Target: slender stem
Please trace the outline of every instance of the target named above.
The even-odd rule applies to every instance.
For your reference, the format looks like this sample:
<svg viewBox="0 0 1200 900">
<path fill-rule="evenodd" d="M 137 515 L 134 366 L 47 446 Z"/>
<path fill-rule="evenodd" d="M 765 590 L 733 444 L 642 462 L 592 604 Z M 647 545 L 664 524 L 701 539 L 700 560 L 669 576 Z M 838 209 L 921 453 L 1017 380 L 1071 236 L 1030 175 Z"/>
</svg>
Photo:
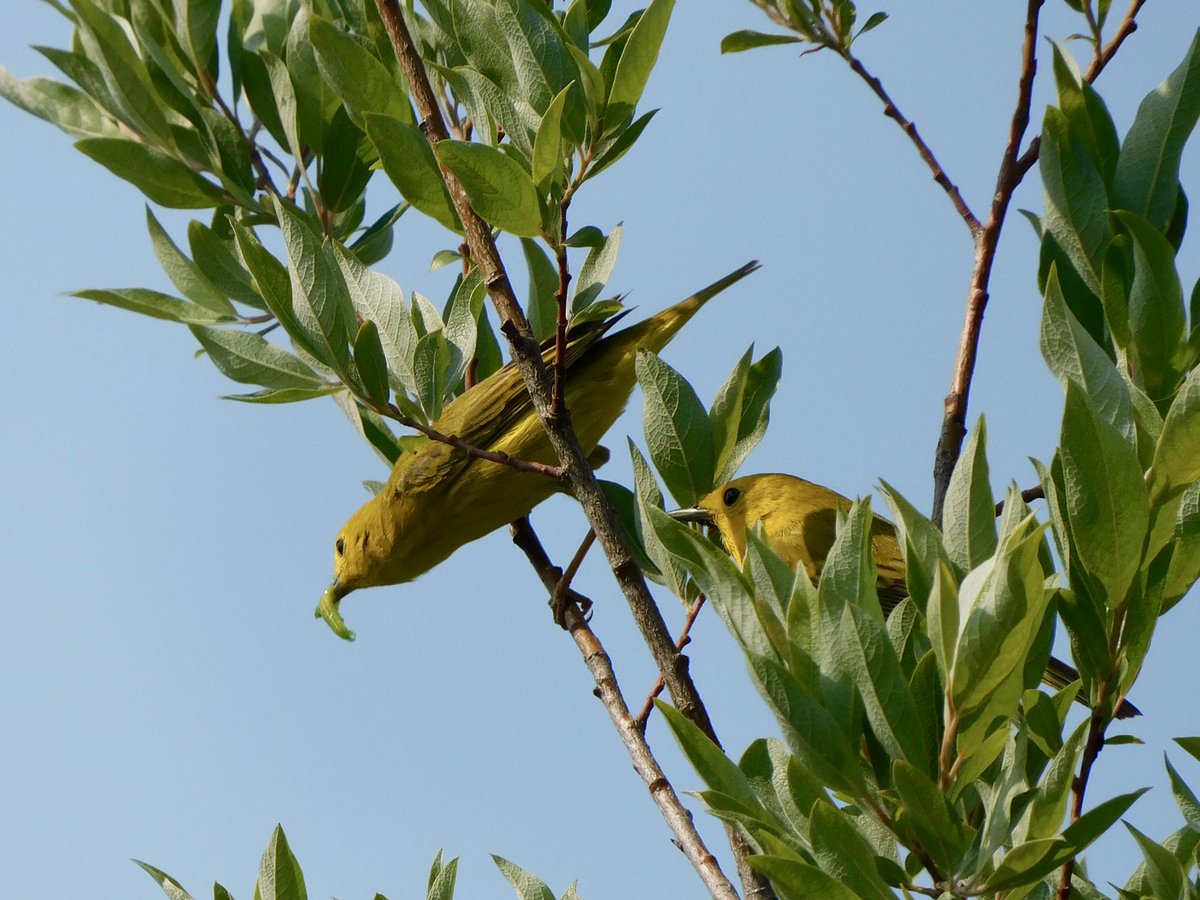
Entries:
<svg viewBox="0 0 1200 900">
<path fill-rule="evenodd" d="M 696 830 L 691 814 L 681 802 L 632 716 L 620 690 L 610 658 L 575 602 L 569 602 L 564 611 L 564 624 L 576 643 L 596 685 L 593 693 L 603 703 L 637 771 L 683 851 L 714 898 L 737 900 L 737 892 Z M 524 551 L 553 597 L 557 596 L 567 579 L 551 562 L 526 517 L 510 525 L 514 542 Z"/>
<path fill-rule="evenodd" d="M 1079 774 L 1072 786 L 1073 797 L 1070 819 L 1072 823 L 1080 819 L 1086 789 L 1092 768 L 1104 744 L 1104 737 L 1109 718 L 1100 712 L 1106 704 L 1100 702 L 1093 710 L 1087 739 L 1084 747 Z M 1077 859 L 1073 855 L 1062 867 L 1056 900 L 1069 900 L 1072 887 L 1072 877 Z"/>
<path fill-rule="evenodd" d="M 1040 11 L 1045 0 L 1028 0 L 1025 20 L 1017 103 L 1013 113 L 1008 141 L 1001 159 L 993 201 L 987 222 L 976 235 L 976 252 L 967 300 L 967 308 L 950 391 L 944 400 L 944 417 L 935 457 L 934 478 L 933 520 L 940 525 L 946 491 L 965 436 L 968 399 L 976 361 L 984 313 L 989 299 L 988 286 L 1001 231 L 1012 195 L 1023 175 L 1017 164 L 1022 140 L 1029 122 L 1033 85 L 1036 72 L 1036 43 Z"/>
<path fill-rule="evenodd" d="M 570 602 L 571 584 L 587 554 L 595 542 L 595 533 L 590 528 L 580 546 L 557 584 L 552 591 L 550 602 L 551 607 L 556 611 L 556 619 L 563 608 L 563 604 Z"/>
<path fill-rule="evenodd" d="M 539 474 L 558 481 L 565 481 L 565 476 L 562 468 L 528 460 L 519 459 L 502 452 L 486 450 L 467 443 L 457 436 L 443 434 L 432 427 L 402 413 L 395 405 L 390 404 L 385 407 L 375 407 L 380 411 L 401 424 L 418 431 L 435 441 L 447 444 L 461 450 L 470 456 L 508 466 L 519 471 Z"/>
<path fill-rule="evenodd" d="M 681 651 L 690 641 L 690 631 L 706 601 L 706 596 L 701 593 L 689 609 L 679 637 L 676 642 L 676 647 Z M 648 696 L 636 720 L 640 729 L 644 733 L 647 725 L 648 719 L 654 707 L 653 700 L 660 696 L 665 686 L 662 676 L 660 675 Z"/>
<path fill-rule="evenodd" d="M 871 89 L 884 104 L 884 115 L 895 120 L 915 146 L 922 159 L 930 169 L 936 183 L 942 187 L 973 236 L 977 236 L 982 226 L 966 202 L 957 186 L 949 177 L 929 146 L 920 135 L 915 124 L 900 111 L 884 87 L 880 79 L 869 72 L 861 62 L 850 52 L 849 48 L 835 47 L 854 71 Z"/>
</svg>

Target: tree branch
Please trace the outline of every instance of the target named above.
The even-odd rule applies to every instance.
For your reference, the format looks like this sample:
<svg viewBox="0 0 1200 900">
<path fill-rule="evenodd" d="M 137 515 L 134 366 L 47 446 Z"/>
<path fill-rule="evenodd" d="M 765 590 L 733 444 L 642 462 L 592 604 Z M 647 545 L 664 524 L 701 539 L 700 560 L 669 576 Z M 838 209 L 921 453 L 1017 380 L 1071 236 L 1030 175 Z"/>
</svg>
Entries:
<svg viewBox="0 0 1200 900">
<path fill-rule="evenodd" d="M 604 495 L 571 426 L 569 412 L 557 416 L 552 406 L 553 384 L 527 320 L 515 296 L 490 229 L 472 207 L 462 186 L 453 173 L 439 163 L 441 174 L 464 229 L 466 240 L 501 322 L 501 329 L 508 339 L 513 357 L 551 444 L 562 465 L 565 480 L 579 503 L 607 558 L 615 578 L 630 607 L 636 623 L 664 679 L 675 707 L 715 741 L 719 743 L 706 709 L 689 674 L 687 658 L 678 651 L 659 609 L 651 596 L 642 573 L 627 544 L 616 510 Z M 421 119 L 420 126 L 436 155 L 436 144 L 448 138 L 427 74 L 397 0 L 375 0 Z M 734 831 L 734 852 L 739 861 L 739 871 L 747 871 L 741 861 L 751 851 Z M 625 725 L 613 720 L 620 731 Z"/>
<path fill-rule="evenodd" d="M 935 456 L 933 518 L 940 525 L 946 489 L 965 436 L 966 413 L 984 313 L 989 298 L 988 285 L 1001 230 L 1013 192 L 1036 162 L 1040 152 L 1040 137 L 1034 137 L 1024 153 L 1020 153 L 1020 143 L 1028 124 L 1033 82 L 1036 70 L 1035 45 L 1039 12 L 1044 0 L 1028 0 L 1018 101 L 1013 117 L 1009 141 L 1002 158 L 991 213 L 976 241 L 976 254 L 968 296 L 966 316 L 950 392 L 946 397 L 943 424 Z M 1132 0 L 1111 41 L 1098 50 L 1083 77 L 1089 84 L 1095 80 L 1123 43 L 1137 29 L 1136 16 L 1147 0 Z"/>
<path fill-rule="evenodd" d="M 679 637 L 676 642 L 676 647 L 681 651 L 690 641 L 690 631 L 706 601 L 705 595 L 700 594 L 695 602 L 689 609 Z M 653 702 L 664 690 L 664 680 L 660 675 L 648 696 L 636 720 L 641 731 L 645 732 L 649 716 L 653 710 Z"/>
<path fill-rule="evenodd" d="M 1045 0 L 1028 0 L 1017 101 L 1012 118 L 1008 141 L 1001 159 L 993 201 L 987 222 L 976 236 L 976 253 L 968 295 L 966 313 L 950 391 L 944 402 L 944 419 L 935 457 L 934 472 L 933 521 L 940 525 L 946 491 L 966 433 L 965 422 L 971 382 L 975 367 L 984 313 L 989 299 L 988 286 L 1002 227 L 1013 192 L 1023 176 L 1017 165 L 1018 154 L 1029 120 L 1033 84 L 1036 71 L 1036 43 L 1040 10 Z"/>
<path fill-rule="evenodd" d="M 854 71 L 871 89 L 884 104 L 884 115 L 896 121 L 915 146 L 919 154 L 931 171 L 935 182 L 941 186 L 968 227 L 973 237 L 977 236 L 982 225 L 969 207 L 957 186 L 950 178 L 934 155 L 932 150 L 920 135 L 914 123 L 902 114 L 885 89 L 880 79 L 870 73 L 860 61 L 850 52 L 849 48 L 835 47 Z"/>
<path fill-rule="evenodd" d="M 602 702 L 631 758 L 635 770 L 643 781 L 675 837 L 677 844 L 691 862 L 712 896 L 724 900 L 738 900 L 737 892 L 696 830 L 691 813 L 683 805 L 654 756 L 641 730 L 631 715 L 621 692 L 609 657 L 598 638 L 591 629 L 574 598 L 568 598 L 564 611 L 564 626 L 574 639 L 595 682 L 594 694 Z M 553 598 L 557 598 L 566 579 L 552 563 L 526 517 L 510 525 L 513 541 L 527 556 Z"/>
</svg>

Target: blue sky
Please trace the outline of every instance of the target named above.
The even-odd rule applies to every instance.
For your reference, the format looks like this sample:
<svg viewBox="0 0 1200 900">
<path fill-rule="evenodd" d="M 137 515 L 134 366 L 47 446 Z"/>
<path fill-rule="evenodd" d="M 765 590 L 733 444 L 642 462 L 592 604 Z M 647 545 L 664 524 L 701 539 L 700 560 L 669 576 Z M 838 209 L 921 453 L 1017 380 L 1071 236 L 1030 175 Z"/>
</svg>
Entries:
<svg viewBox="0 0 1200 900">
<path fill-rule="evenodd" d="M 218 400 L 231 386 L 202 358 L 185 329 L 63 296 L 81 287 L 169 287 L 148 246 L 141 195 L 72 149 L 67 136 L 7 105 L 0 105 L 0 162 L 8 201 L 0 225 L 4 324 L 0 337 L 0 556 L 7 581 L 0 644 L 2 894 L 18 898 L 157 896 L 130 856 L 153 862 L 202 897 L 214 879 L 249 898 L 259 856 L 276 821 L 284 825 L 315 897 L 417 896 L 436 850 L 461 857 L 460 897 L 512 896 L 487 856 L 496 852 L 539 874 L 559 893 L 575 878 L 585 898 L 703 896 L 611 729 L 572 641 L 551 624 L 536 577 L 502 531 L 469 546 L 414 584 L 354 594 L 344 609 L 360 640 L 344 645 L 310 616 L 329 578 L 332 537 L 366 496 L 360 482 L 387 472 L 330 401 L 266 409 Z M 708 400 L 747 346 L 784 349 L 784 376 L 767 437 L 742 471 L 790 471 L 858 496 L 885 478 L 921 507 L 930 503 L 932 456 L 961 323 L 972 250 L 967 231 L 902 135 L 862 84 L 836 58 L 782 48 L 722 58 L 717 43 L 730 30 L 765 26 L 749 2 L 680 2 L 643 104 L 662 110 L 633 152 L 575 200 L 572 225 L 624 226 L 623 248 L 611 285 L 649 314 L 755 257 L 764 269 L 708 306 L 664 354 Z M 977 213 L 988 204 L 1013 102 L 1021 25 L 1014 5 L 907 2 L 856 48 L 935 149 Z M 1003 234 L 969 416 L 987 415 L 994 489 L 1035 481 L 1027 457 L 1050 458 L 1058 431 L 1062 394 L 1037 352 L 1036 239 L 1015 214 Z M 1147 745 L 1105 750 L 1090 789 L 1094 801 L 1147 784 L 1155 788 L 1130 811 L 1130 822 L 1159 839 L 1180 825 L 1161 764 L 1164 749 L 1197 788 L 1200 769 L 1168 740 L 1200 731 L 1193 651 L 1200 618 L 1194 593 L 1164 620 L 1134 698 L 1147 715 L 1130 727 Z M 1179 62 L 1199 20 L 1191 1 L 1147 3 L 1140 25 L 1098 85 L 1123 133 L 1141 100 Z M 696 681 L 731 752 L 775 731 L 718 619 L 702 615 L 689 651 Z M 619 593 L 593 558 L 576 583 L 597 602 L 594 622 L 631 704 L 639 704 L 656 676 Z M 22 77 L 51 70 L 26 44 L 63 45 L 69 30 L 48 5 L 24 2 L 7 9 L 0 61 Z M 451 275 L 427 267 L 450 235 L 413 217 L 401 221 L 396 250 L 381 266 L 407 289 L 443 298 Z M 565 499 L 539 507 L 533 521 L 556 559 L 569 559 L 586 525 Z M 1138 854 L 1121 828 L 1092 854 L 1093 875 L 1123 882 Z M 628 480 L 625 434 L 642 443 L 638 397 L 606 441 L 615 452 L 606 477 Z M 658 721 L 649 735 L 678 790 L 701 787 Z M 1080 27 L 1058 0 L 1044 11 L 1045 33 L 1063 39 Z M 1182 257 L 1186 287 L 1200 275 L 1195 222 Z M 727 864 L 721 828 L 696 807 L 705 836 Z M 1042 208 L 1036 177 L 1021 187 L 1013 207 Z M 1184 186 L 1200 185 L 1200 154 L 1192 145 L 1184 159 Z M 503 243 L 516 283 L 525 283 L 518 245 Z M 1051 100 L 1048 62 L 1043 65 L 1034 111 Z M 682 617 L 676 601 L 661 598 L 676 629 Z M 161 215 L 178 237 L 187 217 Z"/>
</svg>

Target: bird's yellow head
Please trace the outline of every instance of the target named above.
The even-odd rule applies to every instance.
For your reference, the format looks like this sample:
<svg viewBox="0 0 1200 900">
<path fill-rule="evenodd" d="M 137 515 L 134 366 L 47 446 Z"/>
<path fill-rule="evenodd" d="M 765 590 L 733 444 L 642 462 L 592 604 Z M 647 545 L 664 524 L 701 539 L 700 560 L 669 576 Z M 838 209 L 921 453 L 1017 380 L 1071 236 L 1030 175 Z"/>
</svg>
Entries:
<svg viewBox="0 0 1200 900">
<path fill-rule="evenodd" d="M 787 501 L 784 492 L 772 489 L 772 479 L 785 476 L 757 475 L 735 479 L 719 486 L 698 502 L 693 520 L 704 521 L 717 529 L 727 550 L 740 566 L 744 561 L 746 542 L 746 531 L 762 520 L 769 534 L 772 514 L 778 512 Z"/>
<path fill-rule="evenodd" d="M 323 595 L 316 612 L 340 637 L 353 640 L 354 635 L 345 625 L 338 608 L 341 599 L 352 591 L 362 588 L 408 580 L 403 573 L 393 572 L 397 560 L 404 557 L 393 552 L 394 532 L 385 516 L 381 515 L 378 498 L 374 498 L 358 510 L 345 525 L 334 541 L 334 579 Z"/>
</svg>

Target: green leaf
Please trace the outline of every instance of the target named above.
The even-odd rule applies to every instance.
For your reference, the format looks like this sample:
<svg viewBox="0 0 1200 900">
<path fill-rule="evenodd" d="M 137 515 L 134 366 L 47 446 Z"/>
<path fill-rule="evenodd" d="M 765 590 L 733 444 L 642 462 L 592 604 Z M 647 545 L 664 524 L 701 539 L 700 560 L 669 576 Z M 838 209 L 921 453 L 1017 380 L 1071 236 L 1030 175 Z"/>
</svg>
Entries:
<svg viewBox="0 0 1200 900">
<path fill-rule="evenodd" d="M 896 760 L 892 767 L 893 781 L 904 809 L 905 820 L 942 871 L 958 871 L 963 856 L 974 838 L 974 830 L 962 822 L 960 813 L 951 807 L 945 795 L 925 773 L 904 760 Z"/>
<path fill-rule="evenodd" d="M 269 405 L 301 402 L 330 395 L 335 395 L 346 390 L 340 385 L 329 385 L 324 387 L 314 388 L 286 388 L 265 390 L 247 394 L 225 395 L 221 398 L 241 402 Z"/>
<path fill-rule="evenodd" d="M 1195 794 L 1183 780 L 1164 754 L 1164 759 L 1171 783 L 1173 795 L 1180 810 L 1189 827 L 1195 831 L 1200 832 L 1200 803 Z"/>
<path fill-rule="evenodd" d="M 1140 568 L 1142 546 L 1149 523 L 1149 499 L 1141 467 L 1133 449 L 1112 426 L 1099 417 L 1090 399 L 1072 382 L 1068 382 L 1060 442 L 1065 489 L 1064 500 L 1077 558 L 1104 588 L 1108 603 L 1116 604 L 1122 601 Z"/>
<path fill-rule="evenodd" d="M 1090 84 L 1083 79 L 1076 65 L 1056 41 L 1053 46 L 1053 64 L 1058 93 L 1059 108 L 1067 119 L 1071 133 L 1082 141 L 1090 158 L 1094 161 L 1106 184 L 1111 184 L 1116 168 L 1119 151 L 1118 137 L 1112 120 L 1103 101 Z"/>
<path fill-rule="evenodd" d="M 446 337 L 450 354 L 450 362 L 446 376 L 446 387 L 452 390 L 462 381 L 472 358 L 475 354 L 479 317 L 482 311 L 487 292 L 478 268 L 474 268 L 468 276 L 460 280 L 454 293 L 448 302 L 444 317 Z"/>
<path fill-rule="evenodd" d="M 190 894 L 185 890 L 170 876 L 150 864 L 137 860 L 132 860 L 149 875 L 171 900 L 194 900 Z"/>
<path fill-rule="evenodd" d="M 306 335 L 319 360 L 341 374 L 346 381 L 350 370 L 350 337 L 354 330 L 354 311 L 346 283 L 332 254 L 315 235 L 309 222 L 297 211 L 284 201 L 277 201 L 275 205 L 288 257 L 292 307 L 296 322 Z"/>
<path fill-rule="evenodd" d="M 533 181 L 538 192 L 545 195 L 563 174 L 564 156 L 562 142 L 562 117 L 568 94 L 573 85 L 569 85 L 560 91 L 550 104 L 543 116 L 535 139 L 531 164 Z"/>
<path fill-rule="evenodd" d="M 426 900 L 453 900 L 458 864 L 457 857 L 442 865 L 442 851 L 439 851 L 431 868 L 426 896 Z"/>
<path fill-rule="evenodd" d="M 450 350 L 443 330 L 437 329 L 424 335 L 418 340 L 415 350 L 413 364 L 416 383 L 415 398 L 429 420 L 434 421 L 440 416 L 446 391 L 446 372 L 450 364 Z"/>
<path fill-rule="evenodd" d="M 608 282 L 616 262 L 622 237 L 622 227 L 618 223 L 600 244 L 592 247 L 579 270 L 576 277 L 570 307 L 573 314 L 585 309 L 596 301 Z M 555 286 L 557 289 L 557 275 L 555 275 Z"/>
<path fill-rule="evenodd" d="M 98 104 L 83 92 L 71 86 L 46 78 L 17 79 L 5 66 L 0 65 L 0 96 L 27 112 L 53 124 L 71 136 L 80 138 L 101 137 L 118 137 L 121 129 Z"/>
<path fill-rule="evenodd" d="M 1057 109 L 1048 108 L 1044 122 L 1040 158 L 1040 168 L 1045 188 L 1045 226 L 1066 253 L 1076 271 L 1093 294 L 1099 294 L 1099 268 L 1105 250 L 1112 237 L 1106 216 L 1109 204 L 1104 183 L 1082 140 L 1072 133 L 1065 115 Z"/>
<path fill-rule="evenodd" d="M 1172 608 L 1192 586 L 1200 575 L 1200 482 L 1196 482 L 1186 490 L 1181 500 L 1175 528 L 1174 545 L 1168 570 L 1163 587 L 1164 596 L 1162 613 Z"/>
<path fill-rule="evenodd" d="M 810 834 L 812 842 L 812 853 L 821 869 L 851 889 L 859 898 L 877 898 L 891 900 L 894 896 L 880 876 L 875 864 L 875 853 L 862 835 L 853 825 L 844 811 L 825 803 L 816 803 L 812 809 Z"/>
<path fill-rule="evenodd" d="M 274 106 L 277 111 L 284 138 L 283 144 L 298 163 L 305 158 L 300 121 L 300 101 L 288 68 L 279 55 L 264 49 L 259 51 L 258 55 L 264 65 Z M 307 169 L 301 165 L 299 170 L 302 180 L 307 178 Z"/>
<path fill-rule="evenodd" d="M 291 851 L 281 826 L 277 825 L 260 862 L 258 877 L 255 886 L 255 900 L 307 900 L 307 894 L 303 875 L 298 862 Z"/>
<path fill-rule="evenodd" d="M 1167 414 L 1148 475 L 1151 506 L 1157 506 L 1166 498 L 1182 491 L 1200 478 L 1200 404 L 1200 367 L 1191 371 L 1176 395 Z"/>
<path fill-rule="evenodd" d="M 672 496 L 682 506 L 691 506 L 714 487 L 714 457 L 712 428 L 705 410 L 691 385 L 680 375 L 651 352 L 639 348 L 635 365 L 638 382 L 644 393 L 643 425 L 650 456 Z"/>
<path fill-rule="evenodd" d="M 130 182 L 154 202 L 167 208 L 189 209 L 208 208 L 220 205 L 226 198 L 223 191 L 187 166 L 161 150 L 138 141 L 115 138 L 88 138 L 75 143 L 76 148 L 122 179 Z"/>
<path fill-rule="evenodd" d="M 596 161 L 587 171 L 587 179 L 592 178 L 611 166 L 626 154 L 636 141 L 659 110 L 650 110 L 608 138 L 602 145 Z"/>
<path fill-rule="evenodd" d="M 540 342 L 556 332 L 557 308 L 556 296 L 559 285 L 559 277 L 554 264 L 536 242 L 527 238 L 522 238 L 521 243 L 529 271 L 530 279 L 526 305 L 533 333 Z"/>
<path fill-rule="evenodd" d="M 787 897 L 819 897 L 825 900 L 861 900 L 861 895 L 834 877 L 809 864 L 783 856 L 763 854 L 748 856 L 747 863 L 752 869 L 767 877 L 775 889 L 788 891 Z"/>
<path fill-rule="evenodd" d="M 544 115 L 557 94 L 578 78 L 571 57 L 563 40 L 563 34 L 556 18 L 538 5 L 514 0 L 503 0 L 495 5 L 496 23 L 507 42 L 519 90 L 515 95 L 524 99 L 536 113 Z"/>
<path fill-rule="evenodd" d="M 1183 749 L 1200 762 L 1200 737 L 1177 737 L 1172 739 Z"/>
<path fill-rule="evenodd" d="M 1182 289 L 1175 266 L 1175 250 L 1163 235 L 1144 219 L 1128 211 L 1117 211 L 1113 215 L 1129 232 L 1133 239 L 1134 277 L 1129 290 L 1129 320 L 1137 361 L 1137 375 L 1146 393 L 1152 398 L 1166 398 L 1174 390 L 1178 376 L 1178 359 L 1187 336 Z"/>
<path fill-rule="evenodd" d="M 296 100 L 297 123 L 302 144 L 319 155 L 326 153 L 327 126 L 341 102 L 339 96 L 322 75 L 313 45 L 309 36 L 309 23 L 312 13 L 310 4 L 301 4 L 292 15 L 284 58 L 286 62 Z"/>
<path fill-rule="evenodd" d="M 232 317 L 218 313 L 194 303 L 149 289 L 128 288 L 124 289 L 89 289 L 73 292 L 71 296 L 87 299 L 157 318 L 186 324 L 209 325 L 230 321 Z"/>
<path fill-rule="evenodd" d="M 359 381 L 370 399 L 381 406 L 387 404 L 390 393 L 387 363 L 378 327 L 370 319 L 364 319 L 358 330 L 353 346 L 353 356 L 359 376 Z"/>
<path fill-rule="evenodd" d="M 253 384 L 276 390 L 290 388 L 309 389 L 326 387 L 322 378 L 298 358 L 265 340 L 261 335 L 252 332 L 192 326 L 191 330 L 217 368 L 227 377 L 240 383 Z"/>
<path fill-rule="evenodd" d="M 221 4 L 220 0 L 181 0 L 176 7 L 176 32 L 197 69 L 204 71 L 215 84 L 219 76 L 217 42 L 217 33 Z"/>
<path fill-rule="evenodd" d="M 1145 861 L 1145 876 L 1154 897 L 1167 898 L 1181 898 L 1187 896 L 1184 892 L 1185 873 L 1180 863 L 1168 849 L 1149 838 L 1126 821 L 1125 826 L 1134 837 L 1142 851 Z"/>
<path fill-rule="evenodd" d="M 258 309 L 267 309 L 262 297 L 254 287 L 252 277 L 237 257 L 235 244 L 231 238 L 221 236 L 200 222 L 193 220 L 188 224 L 188 240 L 194 263 L 207 280 L 227 297 Z"/>
<path fill-rule="evenodd" d="M 413 360 L 418 337 L 402 287 L 389 277 L 366 267 L 351 253 L 334 242 L 331 247 L 348 290 L 351 302 L 358 317 L 376 324 L 386 362 L 386 368 L 409 393 L 416 393 L 417 385 Z"/>
<path fill-rule="evenodd" d="M 655 700 L 655 706 L 663 716 L 688 760 L 707 786 L 732 798 L 747 809 L 760 809 L 761 805 L 744 773 L 702 729 L 673 707 L 659 700 Z"/>
<path fill-rule="evenodd" d="M 153 249 L 160 264 L 176 288 L 186 297 L 196 303 L 224 316 L 232 316 L 236 314 L 234 307 L 229 302 L 225 294 L 217 289 L 194 262 L 181 252 L 160 224 L 148 206 L 146 210 L 147 223 Z"/>
<path fill-rule="evenodd" d="M 950 559 L 964 571 L 971 570 L 993 555 L 997 545 L 995 517 L 995 503 L 986 456 L 986 422 L 981 415 L 975 428 L 970 434 L 952 473 L 944 504 L 944 523 L 945 547 Z"/>
<path fill-rule="evenodd" d="M 1044 526 L 1036 526 L 1031 516 L 1013 524 L 1001 537 L 995 556 L 967 574 L 959 589 L 959 631 L 947 685 L 954 707 L 962 717 L 985 706 L 994 716 L 1008 717 L 1014 710 L 1020 696 L 1023 666 L 1043 619 L 1049 594 L 1043 589 L 1043 574 L 1039 557 Z M 1019 503 L 1019 495 L 1012 489 L 1005 503 Z"/>
<path fill-rule="evenodd" d="M 1155 229 L 1164 230 L 1175 210 L 1179 188 L 1178 174 L 1183 148 L 1200 115 L 1200 37 L 1195 37 L 1179 67 L 1142 101 L 1134 121 L 1123 142 L 1114 180 L 1114 208 L 1130 210 L 1144 217 Z"/>
<path fill-rule="evenodd" d="M 513 863 L 503 858 L 493 854 L 491 858 L 515 890 L 519 900 L 555 900 L 554 894 L 546 884 L 532 874 Z"/>
<path fill-rule="evenodd" d="M 632 118 L 655 63 L 674 7 L 674 0 L 653 0 L 642 13 L 626 40 L 610 86 L 604 118 L 604 132 L 611 132 L 622 126 Z"/>
<path fill-rule="evenodd" d="M 394 206 L 379 217 L 348 247 L 363 265 L 370 266 L 380 261 L 390 253 L 394 242 L 394 234 L 393 227 L 396 222 L 412 205 L 406 201 Z"/>
<path fill-rule="evenodd" d="M 474 210 L 487 222 L 497 228 L 524 237 L 534 237 L 541 233 L 541 213 L 533 180 L 523 167 L 504 152 L 484 144 L 445 139 L 437 144 L 437 158 L 460 180 Z"/>
<path fill-rule="evenodd" d="M 769 422 L 770 402 L 778 387 L 782 369 L 782 352 L 776 348 L 748 367 L 738 386 L 731 388 L 738 392 L 736 418 L 731 405 L 726 413 L 717 406 L 723 402 L 721 392 L 717 397 L 709 414 L 713 424 L 716 451 L 714 483 L 719 484 L 729 480 L 764 436 Z M 730 419 L 718 426 L 718 420 L 725 415 Z M 723 436 L 718 432 L 721 428 L 728 429 Z M 727 405 L 733 402 L 731 397 L 724 401 Z M 749 360 L 749 351 L 744 359 Z"/>
<path fill-rule="evenodd" d="M 348 114 L 360 129 L 367 131 L 367 113 L 376 113 L 395 121 L 410 126 L 415 125 L 412 111 L 405 92 L 396 82 L 387 68 L 362 41 L 319 16 L 312 16 L 309 26 L 309 33 L 321 74 L 344 103 Z"/>
<path fill-rule="evenodd" d="M 461 234 L 462 229 L 443 181 L 438 163 L 423 133 L 416 127 L 394 118 L 374 113 L 366 113 L 366 131 L 379 153 L 384 170 L 403 196 L 416 208 L 451 230 Z"/>
<path fill-rule="evenodd" d="M 761 47 L 785 44 L 800 43 L 805 40 L 798 36 L 790 34 L 776 34 L 764 33 L 752 30 L 740 30 L 731 33 L 722 38 L 720 45 L 720 50 L 722 54 L 741 52 Z"/>
<path fill-rule="evenodd" d="M 117 17 L 90 0 L 71 0 L 76 14 L 77 38 L 83 51 L 102 76 L 108 97 L 115 107 L 112 111 L 125 121 L 134 131 L 165 150 L 174 150 L 175 144 L 162 101 L 155 90 L 145 66 Z"/>
<path fill-rule="evenodd" d="M 1036 793 L 1029 804 L 1017 828 L 1018 839 L 1022 841 L 1048 838 L 1059 834 L 1066 812 L 1067 804 L 1074 782 L 1074 769 L 1087 732 L 1088 722 L 1081 722 L 1057 751 L 1036 789 Z"/>
</svg>

